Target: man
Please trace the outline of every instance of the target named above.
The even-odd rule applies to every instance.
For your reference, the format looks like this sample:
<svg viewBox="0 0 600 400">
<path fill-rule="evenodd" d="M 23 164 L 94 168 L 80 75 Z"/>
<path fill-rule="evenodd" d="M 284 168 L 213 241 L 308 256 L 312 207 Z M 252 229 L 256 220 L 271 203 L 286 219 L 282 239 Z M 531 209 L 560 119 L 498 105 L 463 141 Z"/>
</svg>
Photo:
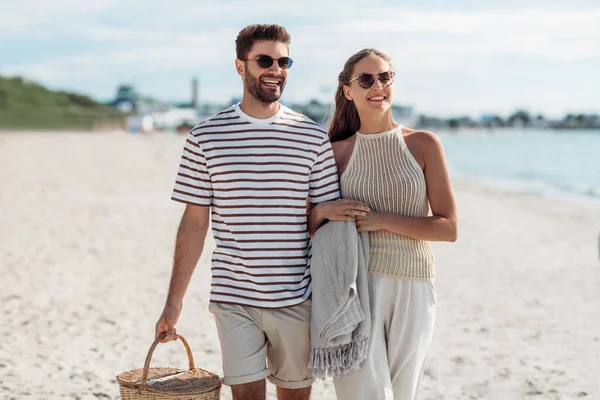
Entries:
<svg viewBox="0 0 600 400">
<path fill-rule="evenodd" d="M 282 27 L 277 25 L 251 25 L 241 31 L 236 40 L 236 68 L 244 83 L 243 101 L 198 124 L 190 133 L 186 141 L 172 199 L 187 204 L 177 234 L 173 270 L 166 304 L 156 327 L 156 335 L 166 331 L 166 340 L 175 340 L 175 325 L 181 312 L 183 298 L 196 264 L 201 255 L 211 215 L 216 247 L 212 257 L 212 285 L 209 309 L 215 318 L 221 346 L 224 375 L 223 383 L 231 386 L 234 400 L 265 400 L 265 377 L 277 386 L 278 398 L 284 400 L 309 399 L 313 379 L 308 368 L 311 282 L 309 264 L 309 239 L 307 231 L 306 200 L 314 204 L 339 198 L 338 176 L 330 143 L 322 127 L 279 103 L 292 62 L 289 53 L 290 34 Z"/>
</svg>

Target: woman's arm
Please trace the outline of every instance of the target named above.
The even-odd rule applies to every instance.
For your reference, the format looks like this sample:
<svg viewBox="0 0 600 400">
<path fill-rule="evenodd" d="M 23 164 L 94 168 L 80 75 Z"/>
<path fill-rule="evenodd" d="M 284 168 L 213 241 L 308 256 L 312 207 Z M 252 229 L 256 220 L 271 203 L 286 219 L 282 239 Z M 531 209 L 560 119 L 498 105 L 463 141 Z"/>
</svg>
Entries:
<svg viewBox="0 0 600 400">
<path fill-rule="evenodd" d="M 431 241 L 445 241 L 454 242 L 457 238 L 457 225 L 458 219 L 454 197 L 442 144 L 438 136 L 430 132 L 420 131 L 412 134 L 418 136 L 418 148 L 423 149 L 424 171 L 428 198 L 433 216 L 421 217 L 411 217 L 394 214 L 370 213 L 363 217 L 357 217 L 357 227 L 359 231 L 387 230 L 394 233 L 416 239 Z"/>
<path fill-rule="evenodd" d="M 314 206 L 312 206 L 307 200 L 307 208 L 308 212 L 307 217 L 308 230 L 310 238 L 312 239 L 318 228 L 323 225 L 326 221 L 341 221 L 354 222 L 356 216 L 365 216 L 371 210 L 364 204 L 357 201 L 345 199 L 336 200 L 320 203 Z"/>
</svg>

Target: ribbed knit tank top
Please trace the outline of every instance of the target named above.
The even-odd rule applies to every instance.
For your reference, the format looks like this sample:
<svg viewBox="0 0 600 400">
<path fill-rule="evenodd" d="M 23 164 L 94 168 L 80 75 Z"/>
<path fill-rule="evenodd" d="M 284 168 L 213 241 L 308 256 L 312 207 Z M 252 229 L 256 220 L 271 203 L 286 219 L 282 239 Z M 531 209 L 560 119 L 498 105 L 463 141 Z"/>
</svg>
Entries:
<svg viewBox="0 0 600 400">
<path fill-rule="evenodd" d="M 424 174 L 420 166 L 407 147 L 404 140 L 401 126 L 390 131 L 374 134 L 363 134 L 357 132 L 354 148 L 346 169 L 340 179 L 342 197 L 363 202 L 376 212 L 397 214 L 416 217 L 424 217 L 428 215 L 429 208 Z M 418 240 L 383 230 L 369 232 L 370 250 L 369 272 L 398 278 L 414 280 L 432 280 L 434 276 L 434 258 L 429 241 Z"/>
</svg>

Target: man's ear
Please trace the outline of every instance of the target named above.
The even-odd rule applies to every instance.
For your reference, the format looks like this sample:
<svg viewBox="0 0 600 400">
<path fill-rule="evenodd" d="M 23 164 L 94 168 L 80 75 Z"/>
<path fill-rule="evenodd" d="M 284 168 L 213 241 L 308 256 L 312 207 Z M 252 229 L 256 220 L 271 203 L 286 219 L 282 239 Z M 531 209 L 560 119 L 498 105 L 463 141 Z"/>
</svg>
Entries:
<svg viewBox="0 0 600 400">
<path fill-rule="evenodd" d="M 236 69 L 237 73 L 241 76 L 244 76 L 245 72 L 245 65 L 243 61 L 238 59 L 235 60 Z"/>
</svg>

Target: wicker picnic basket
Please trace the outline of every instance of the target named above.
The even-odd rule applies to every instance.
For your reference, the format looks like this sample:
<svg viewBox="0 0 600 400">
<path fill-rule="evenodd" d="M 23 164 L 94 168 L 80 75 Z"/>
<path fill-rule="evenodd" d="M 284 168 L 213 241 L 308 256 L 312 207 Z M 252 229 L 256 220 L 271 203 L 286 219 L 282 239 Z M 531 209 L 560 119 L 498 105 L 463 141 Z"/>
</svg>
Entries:
<svg viewBox="0 0 600 400">
<path fill-rule="evenodd" d="M 155 368 L 149 367 L 153 352 L 158 344 L 167 335 L 163 332 L 154 342 L 148 352 L 145 362 L 144 368 L 130 370 L 117 375 L 122 400 L 216 400 L 220 399 L 221 380 L 218 376 L 208 371 L 195 367 L 192 352 L 185 338 L 180 335 L 176 335 L 183 344 L 187 353 L 189 364 L 189 370 L 163 367 Z"/>
</svg>

